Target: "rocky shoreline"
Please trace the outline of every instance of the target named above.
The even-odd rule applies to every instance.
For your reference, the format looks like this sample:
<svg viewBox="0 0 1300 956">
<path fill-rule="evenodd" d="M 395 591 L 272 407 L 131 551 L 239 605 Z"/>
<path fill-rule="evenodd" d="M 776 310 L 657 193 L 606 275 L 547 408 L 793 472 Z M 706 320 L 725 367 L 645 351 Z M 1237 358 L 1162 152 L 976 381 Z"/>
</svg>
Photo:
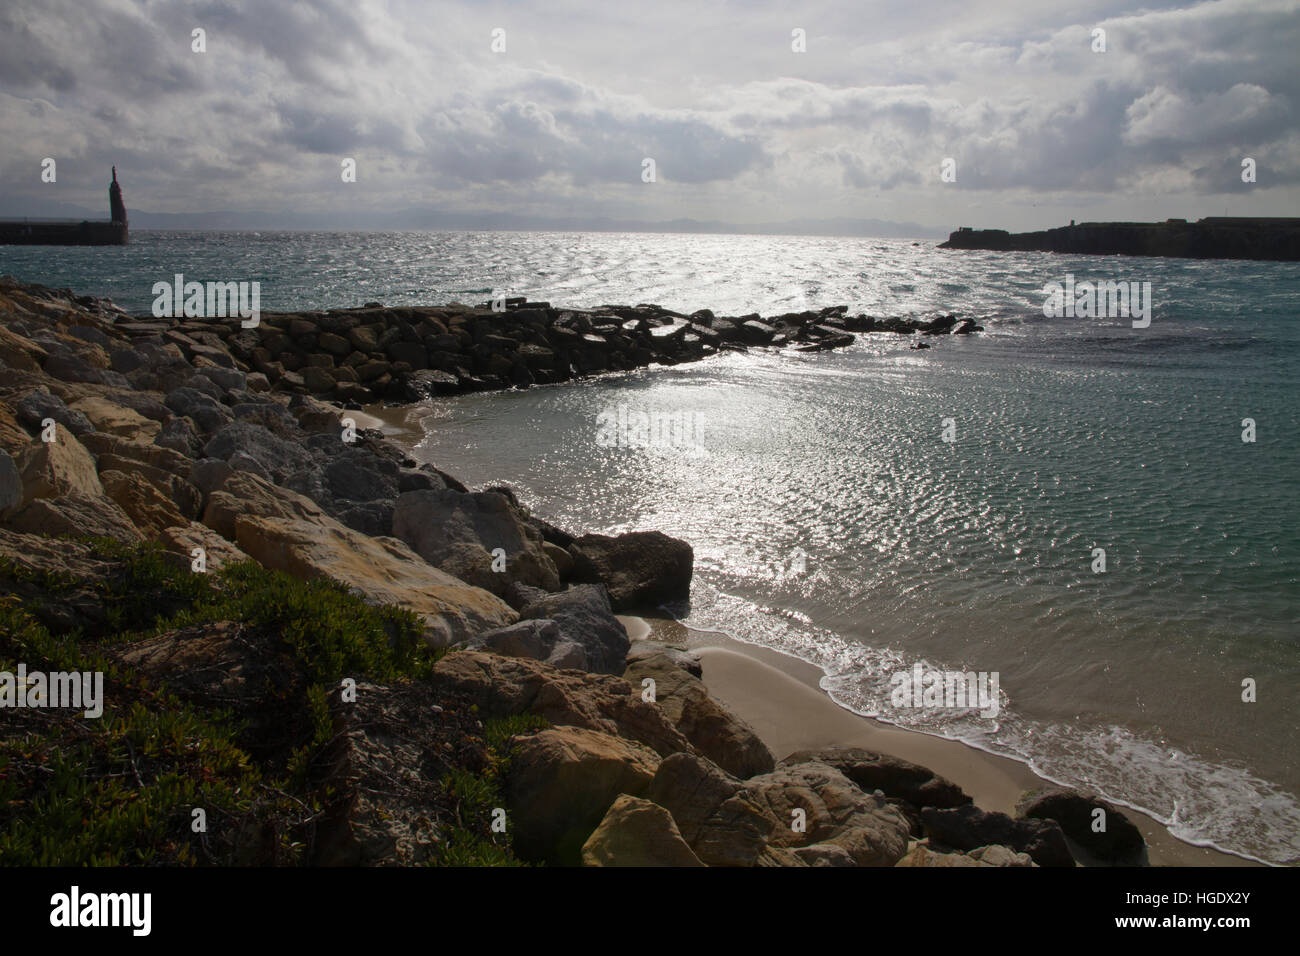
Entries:
<svg viewBox="0 0 1300 956">
<path fill-rule="evenodd" d="M 37 703 L 5 711 L 0 737 L 0 862 L 25 864 L 499 865 L 1061 866 L 1144 863 L 1143 837 L 1115 806 L 1070 790 L 1027 793 L 1015 815 L 983 811 L 958 786 L 917 764 L 855 747 L 774 755 L 754 731 L 707 693 L 697 656 L 661 643 L 631 640 L 618 612 L 637 612 L 690 595 L 692 547 L 658 532 L 574 535 L 530 513 L 507 487 L 474 491 L 348 419 L 347 404 L 547 381 L 658 362 L 687 361 L 730 346 L 837 347 L 878 322 L 834 309 L 772 319 L 681 316 L 648 306 L 580 312 L 513 300 L 508 310 L 375 308 L 266 317 L 256 330 L 209 321 L 151 322 L 130 317 L 107 302 L 0 279 L 0 672 L 102 672 L 107 690 L 102 720 Z M 886 331 L 961 334 L 975 323 L 945 316 L 913 325 L 894 319 Z"/>
<path fill-rule="evenodd" d="M 849 315 L 846 305 L 764 318 L 756 313 L 728 318 L 703 309 L 687 315 L 650 304 L 566 310 L 517 297 L 471 307 L 455 303 L 444 307 L 386 308 L 375 302 L 358 309 L 294 313 L 263 313 L 256 327 L 246 329 L 236 320 L 193 318 L 133 319 L 123 316 L 114 328 L 136 340 L 176 345 L 194 363 L 235 364 L 253 376 L 254 387 L 266 385 L 287 393 L 308 394 L 356 408 L 379 401 L 412 402 L 432 396 L 555 383 L 594 374 L 695 361 L 723 351 L 744 351 L 751 348 L 787 348 L 807 353 L 852 345 L 856 333 L 884 332 L 926 336 L 983 331 L 974 319 L 941 314 L 927 319 Z"/>
</svg>

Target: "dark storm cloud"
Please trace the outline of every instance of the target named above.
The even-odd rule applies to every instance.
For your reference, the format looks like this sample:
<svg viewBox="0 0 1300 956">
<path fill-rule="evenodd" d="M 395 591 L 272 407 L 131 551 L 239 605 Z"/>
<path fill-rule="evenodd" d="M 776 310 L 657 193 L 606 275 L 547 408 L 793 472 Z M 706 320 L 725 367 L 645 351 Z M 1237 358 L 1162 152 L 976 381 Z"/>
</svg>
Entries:
<svg viewBox="0 0 1300 956">
<path fill-rule="evenodd" d="M 901 217 L 944 224 L 968 203 L 1128 205 L 1133 197 L 1165 197 L 1172 211 L 1200 197 L 1233 193 L 1271 211 L 1295 213 L 1300 176 L 1300 73 L 1292 66 L 1300 43 L 1300 5 L 1291 0 L 1143 4 L 1049 0 L 954 0 L 926 6 L 895 0 L 865 9 L 840 2 L 708 4 L 663 0 L 653 10 L 572 0 L 546 4 L 340 0 L 300 3 L 265 0 L 8 0 L 0 16 L 0 197 L 102 192 L 103 172 L 113 161 L 127 171 L 131 198 L 159 211 L 229 207 L 232 195 L 251 207 L 333 208 L 339 201 L 338 159 L 356 156 L 360 175 L 349 197 L 400 210 L 417 194 L 433 204 L 603 213 L 609 207 L 664 219 L 692 215 L 701 201 L 739 221 L 815 215 L 877 215 L 891 202 Z M 39 160 L 53 154 L 68 171 L 55 190 L 39 183 Z M 660 190 L 639 189 L 644 158 L 656 160 Z M 1259 184 L 1241 183 L 1239 162 L 1247 155 L 1258 162 Z M 490 30 L 509 29 L 509 53 L 491 52 Z M 957 163 L 957 183 L 940 184 L 940 163 L 949 156 Z M 790 49 L 792 28 L 807 29 L 809 53 Z M 207 30 L 208 53 L 191 52 L 191 29 Z M 1092 52 L 1091 31 L 1106 29 L 1107 52 Z"/>
</svg>

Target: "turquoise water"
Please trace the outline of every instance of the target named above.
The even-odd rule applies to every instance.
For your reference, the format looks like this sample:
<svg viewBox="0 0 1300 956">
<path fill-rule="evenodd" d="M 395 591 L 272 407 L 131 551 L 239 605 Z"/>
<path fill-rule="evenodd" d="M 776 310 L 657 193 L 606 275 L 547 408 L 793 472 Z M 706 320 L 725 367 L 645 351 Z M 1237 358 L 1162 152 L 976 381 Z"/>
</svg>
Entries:
<svg viewBox="0 0 1300 956">
<path fill-rule="evenodd" d="M 780 649 L 822 667 L 824 688 L 845 707 L 1023 759 L 1045 775 L 1150 811 L 1183 837 L 1273 862 L 1300 862 L 1300 702 L 1300 509 L 1295 494 L 1300 465 L 1300 267 L 1292 264 L 943 252 L 929 242 L 788 237 L 519 234 L 142 234 L 125 249 L 0 249 L 0 273 L 113 297 L 132 310 L 148 310 L 152 284 L 184 271 L 187 279 L 261 280 L 263 309 L 480 301 L 496 290 L 574 306 L 651 301 L 673 309 L 771 313 L 835 304 L 882 317 L 948 311 L 979 317 L 988 331 L 913 352 L 902 337 L 866 335 L 846 351 L 813 355 L 753 353 L 527 391 L 463 397 L 429 405 L 420 453 L 474 483 L 509 480 L 538 511 L 577 530 L 658 528 L 694 543 L 698 573 L 687 622 Z M 889 677 L 919 661 L 938 668 L 998 672 L 1003 699 L 999 717 L 892 706 Z M 1150 328 L 1134 329 L 1128 319 L 1044 319 L 1042 286 L 1072 273 L 1077 279 L 1151 281 L 1155 306 Z M 597 441 L 599 414 L 619 408 L 691 423 L 691 441 L 618 448 Z M 1241 702 L 1245 678 L 1258 683 L 1258 701 Z M 1106 573 L 1093 573 L 1093 548 L 1106 549 Z M 1242 442 L 1243 418 L 1256 421 L 1256 442 Z"/>
</svg>

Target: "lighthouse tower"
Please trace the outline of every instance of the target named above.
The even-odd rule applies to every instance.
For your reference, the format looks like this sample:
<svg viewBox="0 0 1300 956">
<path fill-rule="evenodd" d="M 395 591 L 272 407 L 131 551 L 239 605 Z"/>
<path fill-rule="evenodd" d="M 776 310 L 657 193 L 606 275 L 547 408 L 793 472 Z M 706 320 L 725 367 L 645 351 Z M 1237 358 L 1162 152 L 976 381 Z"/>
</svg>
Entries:
<svg viewBox="0 0 1300 956">
<path fill-rule="evenodd" d="M 109 191 L 111 218 L 113 222 L 127 225 L 127 216 L 121 189 L 116 179 L 115 165 L 112 169 L 112 181 Z"/>
</svg>

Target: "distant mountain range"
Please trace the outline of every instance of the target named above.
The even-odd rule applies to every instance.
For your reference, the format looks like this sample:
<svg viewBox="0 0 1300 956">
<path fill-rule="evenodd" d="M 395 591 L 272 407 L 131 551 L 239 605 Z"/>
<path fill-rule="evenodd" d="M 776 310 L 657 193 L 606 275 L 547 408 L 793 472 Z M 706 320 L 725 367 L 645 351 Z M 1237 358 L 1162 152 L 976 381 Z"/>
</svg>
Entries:
<svg viewBox="0 0 1300 956">
<path fill-rule="evenodd" d="M 131 229 L 220 230 L 373 230 L 560 231 L 814 235 L 922 239 L 946 238 L 948 232 L 915 223 L 841 217 L 829 219 L 801 219 L 752 224 L 684 219 L 657 222 L 603 217 L 548 217 L 501 213 L 457 213 L 429 209 L 366 213 L 241 212 L 151 213 L 127 206 Z M 107 219 L 108 208 L 94 209 L 66 203 L 27 199 L 7 201 L 0 199 L 0 220 L 25 217 L 42 218 Z"/>
</svg>

